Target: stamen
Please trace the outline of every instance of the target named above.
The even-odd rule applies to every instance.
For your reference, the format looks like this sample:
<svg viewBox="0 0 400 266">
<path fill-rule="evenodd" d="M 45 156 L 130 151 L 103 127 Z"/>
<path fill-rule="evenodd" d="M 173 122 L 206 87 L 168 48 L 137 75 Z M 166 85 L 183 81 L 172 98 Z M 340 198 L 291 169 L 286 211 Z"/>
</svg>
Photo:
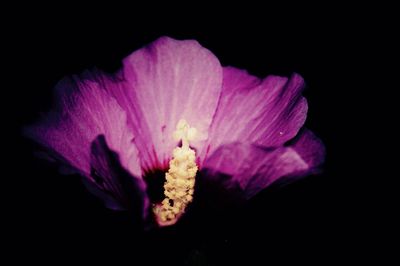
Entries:
<svg viewBox="0 0 400 266">
<path fill-rule="evenodd" d="M 195 151 L 189 147 L 189 141 L 194 139 L 196 134 L 196 128 L 191 128 L 185 120 L 181 119 L 177 125 L 176 130 L 173 134 L 174 139 L 178 141 L 182 140 L 182 146 L 178 147 L 173 150 L 173 158 L 169 163 L 169 169 L 166 175 L 166 181 L 164 184 L 164 192 L 165 198 L 161 203 L 156 205 L 153 210 L 157 218 L 158 224 L 162 226 L 174 224 L 184 212 L 187 206 L 193 199 L 195 180 L 196 173 L 198 168 L 195 162 Z"/>
</svg>

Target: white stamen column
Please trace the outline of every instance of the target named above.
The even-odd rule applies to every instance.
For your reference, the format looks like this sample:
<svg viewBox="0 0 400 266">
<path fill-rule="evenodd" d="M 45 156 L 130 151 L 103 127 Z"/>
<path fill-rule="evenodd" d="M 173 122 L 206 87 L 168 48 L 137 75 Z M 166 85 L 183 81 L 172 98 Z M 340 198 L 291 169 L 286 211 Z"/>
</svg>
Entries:
<svg viewBox="0 0 400 266">
<path fill-rule="evenodd" d="M 196 171 L 197 173 L 198 168 L 195 162 L 195 151 L 189 147 L 189 141 L 194 139 L 196 132 L 196 128 L 191 128 L 185 120 L 181 119 L 178 123 L 173 136 L 176 141 L 182 140 L 182 147 L 178 147 L 173 150 L 173 158 L 169 163 L 169 169 L 166 175 L 166 181 L 164 184 L 164 192 L 165 198 L 161 204 L 157 204 L 153 209 L 156 216 L 157 220 L 160 225 L 169 225 L 174 224 L 177 220 L 184 212 L 187 206 L 193 199 Z"/>
</svg>

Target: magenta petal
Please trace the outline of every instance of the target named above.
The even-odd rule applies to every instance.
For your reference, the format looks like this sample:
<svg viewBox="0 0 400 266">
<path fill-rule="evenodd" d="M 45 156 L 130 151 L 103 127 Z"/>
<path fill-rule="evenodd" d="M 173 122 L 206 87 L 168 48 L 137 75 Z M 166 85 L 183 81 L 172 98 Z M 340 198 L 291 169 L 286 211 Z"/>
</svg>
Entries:
<svg viewBox="0 0 400 266">
<path fill-rule="evenodd" d="M 277 180 L 288 179 L 293 180 L 317 172 L 324 160 L 325 152 L 323 144 L 311 131 L 306 130 L 292 143 L 291 147 L 267 148 L 247 143 L 233 143 L 222 146 L 207 159 L 204 165 L 205 177 L 218 184 L 226 190 L 237 194 L 238 197 L 248 199 Z"/>
<path fill-rule="evenodd" d="M 141 172 L 137 149 L 132 141 L 134 137 L 127 125 L 127 119 L 125 113 L 113 97 L 109 96 L 104 87 L 103 81 L 104 77 L 97 73 L 86 73 L 80 78 L 76 76 L 62 80 L 56 87 L 56 98 L 58 101 L 55 110 L 49 113 L 38 123 L 26 129 L 27 135 L 45 148 L 52 156 L 61 161 L 89 179 L 92 179 L 91 174 L 91 143 L 100 135 L 104 135 L 111 149 L 119 152 L 119 157 L 122 165 L 134 176 L 141 177 Z"/>
<path fill-rule="evenodd" d="M 295 136 L 304 123 L 307 111 L 307 102 L 301 95 L 304 86 L 304 82 L 300 75 L 295 74 L 289 79 L 283 77 L 273 76 L 269 76 L 262 80 L 250 75 L 245 71 L 230 67 L 225 67 L 223 74 L 224 76 L 221 97 L 211 129 L 209 142 L 210 148 L 209 155 L 221 145 L 237 141 L 240 142 L 244 141 L 264 146 L 273 147 L 281 145 Z"/>
<path fill-rule="evenodd" d="M 143 156 L 146 168 L 161 163 L 166 163 L 171 156 L 172 150 L 178 143 L 171 138 L 179 119 L 185 119 L 191 126 L 196 128 L 198 132 L 196 141 L 190 144 L 199 150 L 204 147 L 204 142 L 208 137 L 208 130 L 212 121 L 220 94 L 222 79 L 222 68 L 217 58 L 208 50 L 204 48 L 197 42 L 193 40 L 179 41 L 167 37 L 163 37 L 148 46 L 133 53 L 124 60 L 123 76 L 126 80 L 126 88 L 114 88 L 113 94 L 121 105 L 128 110 L 132 117 L 134 128 L 139 128 L 142 132 L 135 141 L 140 151 L 148 150 L 154 157 L 150 160 L 147 155 Z"/>
</svg>

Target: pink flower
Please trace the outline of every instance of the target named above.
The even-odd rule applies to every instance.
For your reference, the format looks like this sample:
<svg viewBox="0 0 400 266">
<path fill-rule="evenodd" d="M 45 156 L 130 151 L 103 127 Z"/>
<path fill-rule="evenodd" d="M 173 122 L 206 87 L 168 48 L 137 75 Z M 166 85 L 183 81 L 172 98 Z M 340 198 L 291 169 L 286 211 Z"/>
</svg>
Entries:
<svg viewBox="0 0 400 266">
<path fill-rule="evenodd" d="M 277 180 L 290 180 L 316 173 L 324 160 L 324 146 L 311 132 L 303 127 L 307 113 L 307 101 L 301 94 L 304 86 L 303 78 L 294 73 L 290 78 L 271 76 L 261 79 L 250 75 L 245 71 L 230 67 L 222 67 L 214 55 L 195 41 L 179 41 L 163 36 L 153 43 L 133 53 L 123 60 L 123 68 L 117 73 L 110 75 L 97 71 L 88 71 L 79 76 L 65 78 L 56 87 L 57 106 L 40 121 L 27 129 L 27 134 L 46 149 L 50 158 L 63 164 L 81 175 L 85 184 L 92 193 L 100 197 L 108 208 L 119 210 L 124 209 L 140 213 L 146 225 L 156 221 L 159 226 L 175 224 L 196 196 L 196 183 L 200 177 L 203 182 L 198 183 L 220 187 L 232 197 L 241 200 L 248 199 Z M 150 189 L 155 183 L 155 173 L 162 171 L 163 181 L 158 185 L 159 195 L 153 196 Z"/>
</svg>

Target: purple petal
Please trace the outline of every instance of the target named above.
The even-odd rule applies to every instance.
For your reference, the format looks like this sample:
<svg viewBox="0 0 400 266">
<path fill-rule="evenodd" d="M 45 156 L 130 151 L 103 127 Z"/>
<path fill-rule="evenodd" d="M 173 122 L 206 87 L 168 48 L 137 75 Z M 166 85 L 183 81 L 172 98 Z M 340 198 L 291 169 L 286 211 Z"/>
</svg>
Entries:
<svg viewBox="0 0 400 266">
<path fill-rule="evenodd" d="M 113 97 L 109 96 L 104 88 L 103 77 L 99 74 L 94 74 L 86 73 L 80 78 L 76 76 L 62 80 L 56 87 L 56 96 L 57 102 L 56 109 L 49 113 L 38 123 L 26 129 L 27 135 L 46 148 L 49 153 L 58 160 L 69 166 L 87 178 L 93 180 L 91 173 L 91 143 L 100 135 L 104 135 L 111 149 L 119 152 L 119 156 L 122 165 L 134 176 L 141 177 L 141 172 L 137 149 L 132 141 L 134 137 L 127 125 L 125 113 Z"/>
<path fill-rule="evenodd" d="M 218 184 L 226 190 L 236 194 L 240 198 L 249 199 L 260 191 L 278 180 L 288 179 L 293 180 L 310 174 L 317 173 L 324 160 L 325 152 L 323 144 L 311 131 L 305 130 L 298 138 L 294 140 L 291 146 L 275 148 L 267 148 L 247 143 L 233 143 L 222 146 L 208 158 L 205 162 L 203 171 L 205 172 L 204 178 L 208 178 L 212 182 Z"/>
<path fill-rule="evenodd" d="M 224 76 L 221 97 L 214 120 L 211 127 L 209 137 L 209 155 L 220 146 L 232 142 L 250 142 L 261 146 L 276 147 L 281 145 L 295 136 L 304 123 L 307 111 L 307 102 L 301 95 L 304 85 L 303 79 L 299 75 L 295 74 L 289 79 L 283 77 L 273 76 L 269 76 L 262 80 L 250 75 L 245 71 L 230 67 L 225 67 L 223 74 Z"/>
<path fill-rule="evenodd" d="M 142 166 L 147 169 L 162 164 L 166 164 L 171 156 L 172 150 L 178 143 L 171 137 L 179 120 L 184 119 L 198 131 L 197 140 L 190 145 L 200 150 L 204 145 L 205 141 L 208 137 L 208 130 L 213 118 L 221 90 L 222 76 L 222 68 L 218 60 L 211 52 L 204 48 L 195 41 L 179 41 L 166 37 L 162 37 L 147 47 L 141 49 L 128 56 L 124 61 L 123 75 L 127 82 L 125 86 L 113 87 L 111 92 L 123 108 L 128 111 L 136 136 L 135 142 L 141 154 Z"/>
</svg>

